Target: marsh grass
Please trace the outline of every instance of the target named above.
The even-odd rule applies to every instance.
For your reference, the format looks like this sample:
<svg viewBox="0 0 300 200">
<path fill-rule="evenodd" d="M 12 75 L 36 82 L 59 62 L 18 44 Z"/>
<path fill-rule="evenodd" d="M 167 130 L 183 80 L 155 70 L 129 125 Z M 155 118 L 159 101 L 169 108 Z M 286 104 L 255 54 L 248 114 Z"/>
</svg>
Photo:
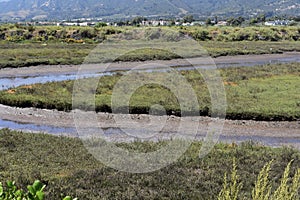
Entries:
<svg viewBox="0 0 300 200">
<path fill-rule="evenodd" d="M 56 43 L 47 43 L 46 46 L 41 43 L 14 43 L 0 42 L 1 49 L 0 50 L 0 68 L 13 67 L 22 67 L 40 65 L 46 65 L 69 64 L 81 64 L 84 59 L 95 46 L 94 44 L 78 44 Z"/>
<path fill-rule="evenodd" d="M 179 30 L 192 36 L 194 39 L 202 41 L 208 40 L 221 41 L 280 41 L 299 41 L 300 37 L 300 31 L 299 27 L 265 27 L 252 26 L 248 27 L 178 27 Z"/>
<path fill-rule="evenodd" d="M 87 60 L 92 63 L 101 62 L 134 61 L 155 60 L 168 60 L 181 57 L 187 58 L 208 55 L 215 57 L 233 55 L 281 53 L 287 51 L 300 51 L 300 47 L 299 42 L 290 42 L 286 41 L 280 42 L 263 42 L 259 41 L 255 42 L 227 42 L 211 41 L 199 42 L 199 48 L 204 50 L 195 49 L 183 48 L 178 52 L 168 51 L 162 51 L 161 47 L 156 50 L 142 49 L 138 52 L 131 48 L 113 48 L 113 46 L 106 45 L 106 47 L 102 44 L 97 48 L 97 44 L 81 43 L 52 42 L 36 43 L 32 42 L 16 43 L 0 41 L 0 68 L 15 67 L 13 68 L 41 65 L 55 65 L 60 64 L 64 65 L 71 64 L 81 64 Z M 96 58 L 88 57 L 89 53 Z M 207 53 L 203 52 L 203 50 L 207 51 Z M 121 55 L 119 56 L 111 56 L 113 55 Z M 110 46 L 110 49 L 105 48 Z"/>
<path fill-rule="evenodd" d="M 280 64 L 251 67 L 237 67 L 220 70 L 224 83 L 227 99 L 227 118 L 232 119 L 278 120 L 298 120 L 300 111 L 299 102 L 299 63 Z M 72 108 L 73 81 L 64 81 L 55 83 L 37 84 L 26 87 L 21 86 L 7 91 L 0 91 L 0 103 L 13 106 L 26 107 L 32 107 L 52 109 L 56 109 L 66 111 L 70 111 Z M 164 106 L 167 114 L 181 115 L 181 111 L 188 113 L 193 109 L 186 105 L 180 108 L 178 100 L 171 91 L 158 85 L 148 84 L 137 89 L 130 99 L 129 106 L 130 113 L 148 113 L 151 106 L 157 104 Z M 209 92 L 202 76 L 196 71 L 180 71 L 181 75 L 191 84 L 199 102 L 199 113 L 206 116 L 211 114 L 211 102 Z M 96 92 L 95 107 L 96 111 L 107 112 L 111 112 L 111 98 L 115 84 L 120 80 L 123 74 L 119 73 L 112 76 L 105 76 L 100 78 Z M 165 72 L 154 72 L 150 75 L 158 81 L 166 78 Z M 80 88 L 89 88 L 89 86 L 83 84 Z M 143 75 L 138 73 L 136 75 L 138 79 Z M 87 110 L 92 109 L 92 107 L 85 105 Z M 124 105 L 118 105 L 120 111 Z"/>
<path fill-rule="evenodd" d="M 37 65 L 80 64 L 88 59 L 89 62 L 95 62 L 99 61 L 106 62 L 131 61 L 158 60 L 158 59 L 165 60 L 182 57 L 186 58 L 207 55 L 202 51 L 204 48 L 208 55 L 215 57 L 231 55 L 280 53 L 287 51 L 300 51 L 299 39 L 300 37 L 299 29 L 295 28 L 248 27 L 244 28 L 236 28 L 228 27 L 224 28 L 212 27 L 184 27 L 179 28 L 175 27 L 148 28 L 118 27 L 104 27 L 100 28 L 82 27 L 16 27 L 13 25 L 4 25 L 0 27 L 0 68 L 13 67 L 23 67 Z M 180 44 L 180 33 L 184 36 L 190 36 L 197 45 Z M 148 41 L 148 44 L 144 44 L 138 51 L 131 46 L 132 40 L 141 41 Z M 278 32 L 279 37 L 277 41 L 270 39 L 258 40 L 255 35 L 262 37 L 269 38 L 273 37 L 273 32 Z M 208 37 L 204 39 L 198 38 L 198 33 L 208 31 Z M 236 34 L 245 35 L 253 34 L 253 37 L 235 39 Z M 176 52 L 172 51 L 172 45 L 178 41 L 177 47 L 181 47 Z M 149 42 L 158 44 L 153 46 L 149 50 Z M 115 46 L 110 42 L 114 42 L 121 46 Z M 94 58 L 88 57 L 90 53 Z M 193 49 L 196 45 L 198 49 Z M 95 47 L 100 44 L 99 48 Z"/>
<path fill-rule="evenodd" d="M 223 179 L 225 172 L 229 174 L 232 168 L 232 161 L 235 157 L 238 183 L 243 182 L 243 186 L 239 192 L 241 199 L 251 199 L 251 192 L 261 168 L 269 161 L 273 159 L 272 168 L 269 175 L 272 180 L 273 188 L 279 188 L 281 176 L 289 160 L 294 160 L 290 167 L 289 177 L 295 177 L 296 171 L 300 164 L 300 151 L 286 147 L 278 148 L 265 147 L 251 142 L 246 142 L 239 145 L 218 143 L 207 156 L 201 159 L 199 157 L 201 142 L 194 142 L 187 151 L 178 161 L 168 167 L 154 172 L 143 174 L 134 174 L 116 171 L 103 165 L 90 154 L 78 138 L 60 137 L 43 134 L 34 134 L 11 131 L 5 129 L 0 131 L 0 169 L 1 181 L 10 180 L 15 180 L 18 187 L 24 189 L 38 179 L 47 186 L 44 191 L 46 199 L 61 199 L 67 195 L 84 199 L 130 199 L 134 198 L 153 199 L 216 199 L 223 187 Z M 168 143 L 168 141 L 158 143 L 150 142 L 119 143 L 118 147 L 137 152 L 150 152 Z M 300 183 L 295 181 L 294 188 Z"/>
<path fill-rule="evenodd" d="M 244 55 L 257 54 L 272 54 L 281 53 L 289 51 L 300 51 L 300 42 L 298 41 L 290 42 L 292 41 L 280 41 L 276 42 L 268 41 L 236 41 L 232 42 L 216 41 L 199 41 L 199 44 L 205 49 L 206 49 L 210 56 L 214 57 L 225 56 Z"/>
</svg>

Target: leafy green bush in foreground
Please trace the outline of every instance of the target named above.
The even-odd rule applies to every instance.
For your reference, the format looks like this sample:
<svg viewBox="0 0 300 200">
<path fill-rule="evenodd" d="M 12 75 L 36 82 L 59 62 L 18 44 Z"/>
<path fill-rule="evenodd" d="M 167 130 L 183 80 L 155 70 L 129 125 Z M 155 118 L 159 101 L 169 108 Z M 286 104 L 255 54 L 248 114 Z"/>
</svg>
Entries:
<svg viewBox="0 0 300 200">
<path fill-rule="evenodd" d="M 42 184 L 39 180 L 37 180 L 32 184 L 34 185 L 28 185 L 27 187 L 28 191 L 26 192 L 21 189 L 17 189 L 17 187 L 13 181 L 7 181 L 6 183 L 6 187 L 3 187 L 1 181 L 0 184 L 0 200 L 43 200 L 45 197 L 45 195 L 43 191 L 46 186 L 47 185 Z M 70 196 L 66 196 L 63 200 L 72 200 L 72 199 Z M 75 199 L 73 199 L 73 200 L 77 200 Z"/>
</svg>

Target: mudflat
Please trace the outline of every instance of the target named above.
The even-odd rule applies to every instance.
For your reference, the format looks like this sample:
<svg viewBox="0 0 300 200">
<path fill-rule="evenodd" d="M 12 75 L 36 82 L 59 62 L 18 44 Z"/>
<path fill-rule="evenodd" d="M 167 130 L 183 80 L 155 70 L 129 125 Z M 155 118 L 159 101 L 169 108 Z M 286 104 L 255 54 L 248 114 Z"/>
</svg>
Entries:
<svg viewBox="0 0 300 200">
<path fill-rule="evenodd" d="M 27 67 L 17 68 L 8 68 L 0 69 L 0 78 L 20 77 L 29 76 L 61 75 L 72 74 L 77 74 L 80 69 L 80 73 L 97 73 L 115 71 L 125 70 L 129 70 L 137 66 L 140 66 L 140 69 L 150 69 L 161 68 L 162 65 L 171 67 L 174 66 L 188 66 L 192 63 L 194 65 L 210 65 L 233 64 L 238 64 L 242 66 L 244 62 L 245 64 L 258 63 L 272 63 L 279 59 L 284 60 L 295 59 L 300 60 L 300 52 L 285 52 L 281 54 L 272 54 L 250 55 L 223 56 L 215 58 L 208 57 L 200 58 L 175 59 L 171 60 L 159 60 L 139 62 L 118 62 L 112 63 L 92 64 L 72 65 L 44 65 Z M 156 63 L 160 65 L 154 64 Z"/>
</svg>

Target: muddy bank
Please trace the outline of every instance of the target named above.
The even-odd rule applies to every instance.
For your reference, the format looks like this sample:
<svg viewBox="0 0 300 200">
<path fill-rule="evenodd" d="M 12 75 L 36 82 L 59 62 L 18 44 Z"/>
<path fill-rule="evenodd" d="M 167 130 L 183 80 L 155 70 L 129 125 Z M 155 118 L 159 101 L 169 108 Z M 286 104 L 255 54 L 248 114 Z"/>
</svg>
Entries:
<svg viewBox="0 0 300 200">
<path fill-rule="evenodd" d="M 139 66 L 139 69 L 154 69 L 161 68 L 162 65 L 171 67 L 178 66 L 189 66 L 191 63 L 195 66 L 200 66 L 209 67 L 214 64 L 220 68 L 224 67 L 237 66 L 249 66 L 273 63 L 300 62 L 300 52 L 286 52 L 282 54 L 273 54 L 251 55 L 224 56 L 212 59 L 213 58 L 199 58 L 179 59 L 158 61 L 132 62 L 111 63 L 103 64 L 94 64 L 72 65 L 45 65 L 28 67 L 20 68 L 8 68 L 0 69 L 0 78 L 21 77 L 47 76 L 50 75 L 76 75 L 80 68 L 81 73 L 87 74 L 107 72 L 123 70 L 129 70 L 135 67 Z M 153 63 L 159 63 L 159 65 L 151 64 Z"/>
<path fill-rule="evenodd" d="M 187 134 L 194 130 L 179 131 L 178 127 L 182 123 L 187 127 L 193 127 L 198 126 L 196 138 L 203 139 L 210 128 L 209 124 L 216 120 L 207 117 L 187 118 L 181 118 L 173 116 L 151 116 L 149 119 L 149 115 L 118 115 L 107 113 L 97 113 L 96 115 L 98 124 L 93 123 L 93 120 L 87 119 L 81 123 L 80 128 L 91 131 L 97 132 L 101 126 L 105 136 L 108 140 L 117 141 L 133 141 L 137 139 L 148 140 L 160 140 L 173 138 L 178 135 L 186 137 L 195 137 Z M 291 145 L 300 148 L 300 121 L 286 122 L 278 122 L 274 121 L 270 122 L 262 121 L 240 120 L 225 120 L 224 127 L 219 140 L 226 142 L 238 142 L 250 140 L 273 146 L 286 145 Z M 16 108 L 0 105 L 0 117 L 4 122 L 2 120 L 2 127 L 5 127 L 6 120 L 10 120 L 17 124 L 25 124 L 25 126 L 20 128 L 19 126 L 9 128 L 31 132 L 40 132 L 31 126 L 40 126 L 40 131 L 57 135 L 65 135 L 74 137 L 78 137 L 74 120 L 74 111 L 67 113 L 54 110 L 50 110 L 31 108 Z M 133 120 L 136 124 L 124 123 L 116 123 L 116 119 L 129 118 Z M 159 131 L 155 130 L 159 127 L 161 128 Z M 11 124 L 9 126 L 16 126 Z M 156 124 L 150 124 L 154 122 Z"/>
</svg>

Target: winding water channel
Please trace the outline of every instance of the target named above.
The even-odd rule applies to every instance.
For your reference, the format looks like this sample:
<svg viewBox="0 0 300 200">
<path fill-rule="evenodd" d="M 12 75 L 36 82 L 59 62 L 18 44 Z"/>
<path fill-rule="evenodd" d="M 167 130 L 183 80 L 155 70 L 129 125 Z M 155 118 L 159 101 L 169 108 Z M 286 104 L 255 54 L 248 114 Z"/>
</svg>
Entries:
<svg viewBox="0 0 300 200">
<path fill-rule="evenodd" d="M 34 72 L 26 73 L 26 70 L 19 69 L 16 71 L 21 73 L 15 73 L 6 69 L 4 70 L 0 70 L 0 91 L 19 86 L 39 83 L 54 82 L 66 80 L 75 80 L 77 77 L 77 70 L 65 70 L 52 72 L 51 70 L 44 73 L 36 73 Z M 19 130 L 27 132 L 42 132 L 57 135 L 63 135 L 76 136 L 76 128 L 71 126 L 67 127 L 61 126 L 55 126 L 42 124 L 30 123 L 29 121 L 23 122 L 19 120 L 17 116 L 15 118 L 3 119 L 0 116 L 0 128 L 8 128 L 14 130 Z M 274 146 L 278 146 L 282 144 L 290 144 L 300 148 L 300 139 L 299 130 L 297 128 L 291 131 L 297 131 L 296 135 L 290 137 L 280 136 L 266 136 L 254 134 L 255 135 L 232 135 L 220 134 L 220 141 L 231 142 L 240 142 L 250 140 L 260 142 L 266 145 Z M 294 54 L 286 54 L 286 56 L 263 57 L 262 55 L 260 59 L 254 60 L 248 59 L 243 59 L 243 57 L 239 57 L 239 59 L 233 60 L 229 58 L 221 60 L 216 59 L 215 63 L 218 68 L 233 67 L 251 66 L 274 63 L 279 63 L 300 62 L 300 56 L 299 52 Z M 95 77 L 107 75 L 111 75 L 115 73 L 120 73 L 121 68 L 117 68 L 105 73 L 95 70 L 88 70 L 80 77 Z M 120 129 L 112 127 L 104 130 L 104 134 L 108 137 L 121 134 Z M 177 70 L 187 70 L 196 69 L 193 67 L 184 66 L 180 67 L 176 67 Z M 145 68 L 147 72 L 158 71 L 162 71 L 165 69 L 155 68 Z M 204 64 L 196 67 L 202 68 L 206 68 L 210 66 Z M 5 108 L 1 107 L 0 111 Z M 4 109 L 1 113 L 5 113 Z M 204 137 L 200 135 L 199 138 Z"/>
</svg>

